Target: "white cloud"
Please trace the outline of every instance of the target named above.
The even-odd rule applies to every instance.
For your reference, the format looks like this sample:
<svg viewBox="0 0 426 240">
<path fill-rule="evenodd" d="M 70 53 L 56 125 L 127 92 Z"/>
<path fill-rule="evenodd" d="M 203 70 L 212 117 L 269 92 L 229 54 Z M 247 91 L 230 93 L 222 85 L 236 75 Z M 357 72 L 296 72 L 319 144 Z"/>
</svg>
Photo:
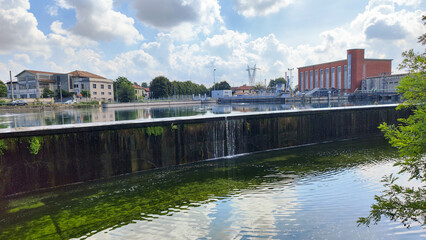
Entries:
<svg viewBox="0 0 426 240">
<path fill-rule="evenodd" d="M 217 0 L 205 0 L 201 1 L 197 0 L 158 0 L 154 1 L 146 0 L 127 0 L 130 1 L 136 10 L 138 19 L 145 24 L 161 31 L 169 32 L 170 36 L 181 41 L 185 41 L 193 38 L 200 33 L 207 35 L 211 32 L 210 28 L 216 23 L 223 23 L 223 20 L 220 14 L 220 6 Z"/>
<path fill-rule="evenodd" d="M 143 40 L 143 36 L 139 32 L 134 25 L 134 19 L 127 16 L 119 12 L 113 10 L 113 0 L 57 0 L 58 7 L 59 6 L 66 9 L 75 8 L 76 14 L 77 24 L 70 30 L 75 34 L 97 41 L 108 41 L 116 39 L 121 39 L 127 44 L 133 44 Z"/>
<path fill-rule="evenodd" d="M 14 54 L 14 59 L 19 62 L 28 63 L 32 63 L 32 61 L 29 55 L 25 54 Z"/>
<path fill-rule="evenodd" d="M 265 16 L 270 14 L 279 12 L 282 8 L 289 6 L 289 5 L 294 3 L 294 0 L 234 0 L 235 4 L 235 7 L 239 14 L 244 16 L 246 17 Z"/>
<path fill-rule="evenodd" d="M 89 46 L 96 46 L 97 42 L 83 36 L 76 35 L 70 31 L 66 30 L 62 28 L 62 22 L 58 21 L 54 21 L 50 26 L 52 33 L 48 35 L 49 39 L 49 42 L 54 46 L 60 47 L 69 50 L 67 51 L 72 50 L 69 48 L 73 48 Z"/>
<path fill-rule="evenodd" d="M 37 27 L 38 23 L 37 20 L 32 13 L 28 12 L 30 5 L 28 0 L 0 0 L 0 6 L 2 6 L 0 10 L 0 54 L 6 54 L 18 50 L 24 50 L 46 56 L 49 54 L 49 49 L 45 43 L 46 37 Z"/>
</svg>

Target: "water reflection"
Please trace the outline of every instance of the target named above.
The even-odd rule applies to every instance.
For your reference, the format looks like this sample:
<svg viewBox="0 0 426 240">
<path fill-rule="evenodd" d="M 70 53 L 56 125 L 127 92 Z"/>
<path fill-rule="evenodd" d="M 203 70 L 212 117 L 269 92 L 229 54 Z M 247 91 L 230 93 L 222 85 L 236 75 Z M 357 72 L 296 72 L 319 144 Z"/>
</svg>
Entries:
<svg viewBox="0 0 426 240">
<path fill-rule="evenodd" d="M 394 239 L 417 239 L 426 233 L 420 226 L 408 230 L 396 224 L 385 221 L 369 228 L 357 226 L 356 221 L 359 216 L 366 216 L 374 196 L 382 188 L 376 173 L 385 174 L 397 171 L 392 165 L 393 159 L 398 154 L 380 139 L 370 140 L 332 143 L 263 153 L 235 158 L 204 162 L 151 171 L 100 181 L 47 190 L 42 192 L 10 197 L 0 201 L 0 239 L 61 239 L 80 238 L 103 239 L 248 239 L 252 238 L 297 239 L 375 239 L 379 238 Z"/>
<path fill-rule="evenodd" d="M 105 122 L 131 120 L 144 119 L 159 118 L 178 117 L 202 115 L 228 114 L 246 112 L 263 112 L 287 110 L 301 109 L 320 108 L 336 107 L 360 105 L 366 105 L 372 103 L 366 102 L 356 104 L 347 102 L 332 102 L 330 103 L 324 102 L 322 103 L 316 103 L 304 104 L 300 103 L 280 104 L 249 104 L 209 105 L 204 105 L 152 107 L 129 108 L 123 109 L 118 108 L 114 109 L 106 108 L 77 108 L 56 110 L 19 113 L 7 112 L 6 110 L 0 113 L 0 128 L 9 128 L 28 127 L 54 125 L 87 123 L 94 122 Z"/>
</svg>

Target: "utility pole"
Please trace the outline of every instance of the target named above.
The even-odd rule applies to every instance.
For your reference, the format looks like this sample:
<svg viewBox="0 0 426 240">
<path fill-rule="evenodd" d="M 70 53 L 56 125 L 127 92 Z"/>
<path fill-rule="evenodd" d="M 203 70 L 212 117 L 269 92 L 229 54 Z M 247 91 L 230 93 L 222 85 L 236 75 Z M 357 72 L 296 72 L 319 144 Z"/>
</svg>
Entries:
<svg viewBox="0 0 426 240">
<path fill-rule="evenodd" d="M 215 90 L 215 73 L 216 69 L 213 70 L 214 80 L 214 92 Z"/>
<path fill-rule="evenodd" d="M 14 97 L 13 88 L 14 88 L 13 84 L 11 71 L 9 71 L 10 75 L 10 83 L 11 93 L 11 97 L 12 101 L 14 101 Z"/>
<path fill-rule="evenodd" d="M 289 73 L 290 73 L 288 85 L 291 92 L 292 92 L 291 84 L 292 80 L 292 71 L 295 69 L 293 68 L 288 68 Z"/>
<path fill-rule="evenodd" d="M 61 83 L 61 79 L 59 79 L 59 89 L 60 93 L 61 103 L 61 105 L 63 101 L 62 96 L 62 90 Z"/>
</svg>

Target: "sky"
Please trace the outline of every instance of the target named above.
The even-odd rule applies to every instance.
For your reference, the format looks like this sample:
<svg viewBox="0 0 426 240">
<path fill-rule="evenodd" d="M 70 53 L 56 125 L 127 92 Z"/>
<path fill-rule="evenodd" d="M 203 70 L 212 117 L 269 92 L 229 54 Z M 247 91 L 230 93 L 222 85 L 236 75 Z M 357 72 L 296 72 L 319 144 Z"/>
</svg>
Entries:
<svg viewBox="0 0 426 240">
<path fill-rule="evenodd" d="M 421 16 L 426 14 L 426 1 L 419 0 L 211 0 L 0 0 L 0 80 L 9 81 L 9 70 L 13 76 L 24 70 L 35 70 L 65 73 L 77 70 L 89 71 L 113 80 L 122 75 L 134 83 L 149 82 L 157 76 L 163 75 L 172 81 L 190 81 L 210 87 L 214 81 L 227 81 L 232 87 L 249 83 L 247 66 L 259 68 L 256 73 L 256 82 L 263 82 L 283 76 L 293 67 L 293 86 L 297 83 L 297 67 L 324 62 L 346 59 L 346 49 L 365 48 L 365 57 L 393 59 L 392 73 L 402 72 L 397 67 L 402 60 L 401 52 L 411 49 L 422 53 L 425 47 L 417 43 L 417 37 L 426 32 L 426 27 L 421 20 Z"/>
</svg>

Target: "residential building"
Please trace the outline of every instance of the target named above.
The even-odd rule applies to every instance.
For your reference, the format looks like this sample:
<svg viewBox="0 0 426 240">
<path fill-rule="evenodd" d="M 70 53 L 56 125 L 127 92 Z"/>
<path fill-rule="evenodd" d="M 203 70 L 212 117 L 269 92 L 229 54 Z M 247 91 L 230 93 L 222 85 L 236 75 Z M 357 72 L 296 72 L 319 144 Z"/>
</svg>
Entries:
<svg viewBox="0 0 426 240">
<path fill-rule="evenodd" d="M 253 88 L 254 87 L 250 86 L 242 85 L 244 86 L 237 87 L 233 89 L 231 90 L 233 90 L 233 94 L 236 95 L 248 95 L 253 93 Z"/>
<path fill-rule="evenodd" d="M 113 81 L 97 75 L 84 71 L 78 71 L 78 70 L 68 73 L 59 73 L 39 71 L 29 70 L 25 70 L 15 76 L 17 80 L 12 83 L 8 82 L 8 97 L 11 98 L 12 89 L 13 87 L 13 92 L 14 98 L 41 98 L 44 89 L 46 88 L 52 91 L 56 91 L 58 89 L 63 89 L 75 95 L 76 97 L 81 96 L 81 91 L 85 90 L 89 92 L 91 97 L 89 98 L 96 100 L 109 101 L 113 101 Z"/>
<path fill-rule="evenodd" d="M 342 60 L 317 64 L 298 68 L 298 81 L 299 91 L 308 91 L 316 88 L 335 89 L 340 93 L 353 93 L 356 89 L 360 90 L 362 81 L 370 77 L 382 76 L 383 74 L 390 75 L 391 73 L 391 67 L 392 59 L 370 59 L 364 57 L 364 49 L 349 49 L 347 52 L 347 58 Z"/>
<path fill-rule="evenodd" d="M 145 93 L 145 88 L 138 85 L 133 84 L 132 86 L 134 87 L 135 91 L 136 100 L 144 99 Z"/>
</svg>

